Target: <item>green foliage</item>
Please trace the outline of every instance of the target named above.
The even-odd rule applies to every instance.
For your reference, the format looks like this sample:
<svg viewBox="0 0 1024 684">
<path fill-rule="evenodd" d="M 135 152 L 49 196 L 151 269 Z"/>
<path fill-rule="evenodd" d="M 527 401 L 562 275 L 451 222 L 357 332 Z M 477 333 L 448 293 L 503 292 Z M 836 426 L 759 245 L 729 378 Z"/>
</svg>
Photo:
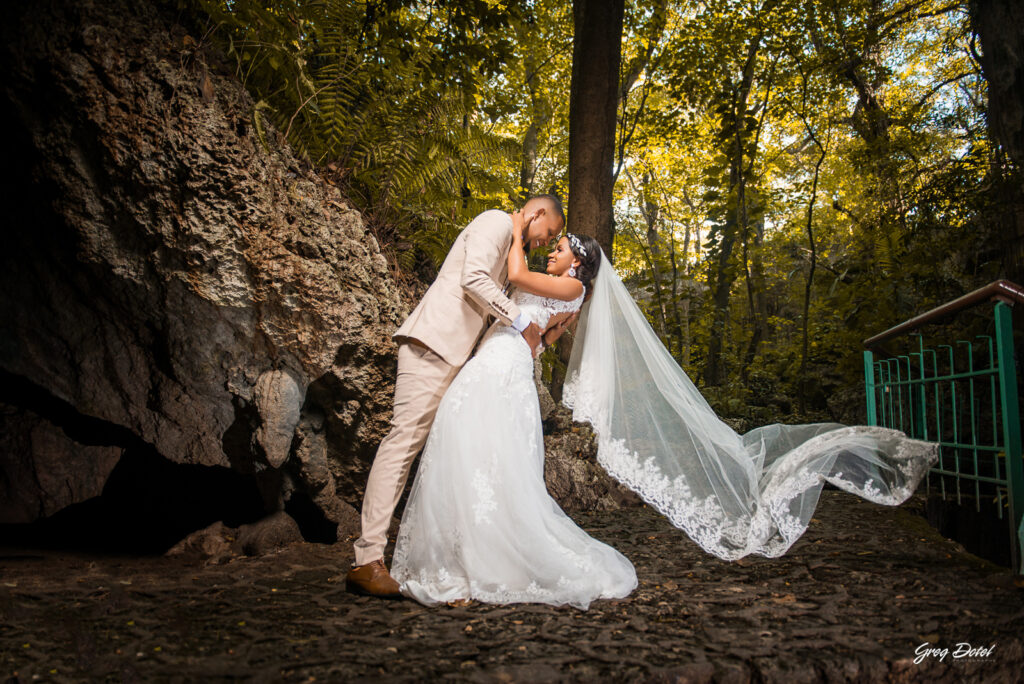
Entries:
<svg viewBox="0 0 1024 684">
<path fill-rule="evenodd" d="M 265 114 L 286 136 L 290 144 L 310 162 L 334 172 L 349 197 L 371 217 L 384 246 L 416 245 L 438 265 L 455 231 L 482 209 L 506 201 L 515 188 L 500 171 L 519 155 L 519 140 L 494 132 L 480 114 L 478 103 L 483 83 L 497 73 L 512 49 L 508 32 L 517 12 L 497 4 L 346 1 L 341 0 L 262 2 L 255 0 L 194 0 L 211 19 L 229 56 L 236 60 L 238 75 L 259 100 L 254 113 L 257 132 L 265 139 L 260 119 Z M 404 250 L 399 263 L 411 269 L 416 252 Z"/>
<path fill-rule="evenodd" d="M 985 84 L 974 60 L 966 4 L 936 0 L 688 0 L 648 2 L 630 1 L 625 16 L 616 148 L 615 263 L 666 347 L 699 384 L 712 361 L 721 367 L 720 384 L 701 388 L 719 411 L 752 423 L 778 419 L 804 405 L 804 419 L 860 420 L 862 379 L 859 353 L 862 339 L 1002 274 L 1004 253 L 998 230 L 1015 182 L 985 128 Z M 406 270 L 441 260 L 458 231 L 481 209 L 511 206 L 525 194 L 566 189 L 572 42 L 572 4 L 550 0 L 511 1 L 323 0 L 182 0 L 201 7 L 258 103 L 253 114 L 258 132 L 269 119 L 307 159 L 344 186 Z"/>
<path fill-rule="evenodd" d="M 794 409 L 802 393 L 810 417 L 858 420 L 862 401 L 859 351 L 862 339 L 995 277 L 1001 271 L 992 231 L 993 183 L 1002 176 L 983 124 L 984 83 L 970 53 L 966 6 L 917 0 L 765 2 L 718 2 L 671 6 L 665 35 L 666 57 L 642 77 L 658 82 L 626 156 L 655 182 L 642 189 L 638 183 L 620 180 L 617 189 L 616 262 L 668 346 L 694 378 L 702 377 L 712 339 L 721 344 L 722 385 L 702 389 L 723 414 L 750 418 L 771 406 L 775 416 Z M 803 306 L 810 270 L 812 236 L 816 269 L 809 290 L 807 368 L 801 376 Z M 642 226 L 639 207 L 653 199 L 661 212 L 652 230 Z M 716 281 L 731 284 L 724 308 L 712 298 Z M 658 323 L 675 308 L 688 326 Z M 656 270 L 676 275 L 659 286 L 650 275 Z"/>
</svg>

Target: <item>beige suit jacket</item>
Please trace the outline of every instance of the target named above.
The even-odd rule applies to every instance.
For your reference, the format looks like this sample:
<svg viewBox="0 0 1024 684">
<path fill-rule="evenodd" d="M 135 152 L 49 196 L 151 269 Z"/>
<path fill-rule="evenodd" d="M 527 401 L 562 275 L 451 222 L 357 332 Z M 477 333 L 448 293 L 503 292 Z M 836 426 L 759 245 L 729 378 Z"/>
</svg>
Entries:
<svg viewBox="0 0 1024 684">
<path fill-rule="evenodd" d="M 440 269 L 439 274 L 415 309 L 394 334 L 396 342 L 415 340 L 426 346 L 443 358 L 450 365 L 458 367 L 465 363 L 486 327 L 488 313 L 509 325 L 520 313 L 519 309 L 503 292 L 507 277 L 507 258 L 512 240 L 512 221 L 510 215 L 498 210 L 489 210 L 480 214 L 459 234 Z"/>
</svg>

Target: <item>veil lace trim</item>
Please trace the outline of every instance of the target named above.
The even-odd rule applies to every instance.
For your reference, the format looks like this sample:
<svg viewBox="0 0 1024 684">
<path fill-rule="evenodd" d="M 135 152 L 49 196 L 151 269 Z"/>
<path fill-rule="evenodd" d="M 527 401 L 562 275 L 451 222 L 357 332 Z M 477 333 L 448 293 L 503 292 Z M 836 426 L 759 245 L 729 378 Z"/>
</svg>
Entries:
<svg viewBox="0 0 1024 684">
<path fill-rule="evenodd" d="M 613 477 L 639 495 L 709 553 L 730 561 L 752 554 L 774 557 L 784 554 L 806 530 L 825 481 L 875 503 L 895 506 L 910 497 L 937 457 L 938 445 L 907 438 L 903 433 L 886 428 L 828 423 L 801 425 L 769 425 L 739 435 L 720 420 L 666 350 L 603 255 L 592 298 L 583 309 L 562 400 L 576 420 L 591 423 L 598 437 L 598 463 Z"/>
</svg>

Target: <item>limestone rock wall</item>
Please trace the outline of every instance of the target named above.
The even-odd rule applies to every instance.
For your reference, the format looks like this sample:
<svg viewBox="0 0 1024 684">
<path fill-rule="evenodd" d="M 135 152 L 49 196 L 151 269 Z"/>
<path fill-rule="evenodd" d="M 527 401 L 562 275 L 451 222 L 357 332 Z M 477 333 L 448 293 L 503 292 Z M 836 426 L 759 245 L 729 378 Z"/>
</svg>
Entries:
<svg viewBox="0 0 1024 684">
<path fill-rule="evenodd" d="M 335 188 L 297 160 L 269 123 L 267 145 L 255 133 L 253 100 L 215 52 L 177 23 L 172 7 L 144 0 L 15 0 L 2 5 L 0 120 L 9 145 L 1 157 L 10 182 L 0 185 L 5 221 L 0 286 L 0 523 L 28 523 L 103 493 L 108 481 L 139 483 L 155 457 L 177 464 L 226 468 L 252 478 L 267 514 L 282 510 L 299 492 L 307 503 L 339 539 L 358 532 L 358 508 L 370 461 L 390 421 L 396 351 L 389 337 L 408 311 L 372 233 Z M 590 433 L 572 427 L 541 385 L 542 405 L 549 429 L 547 477 L 551 492 L 567 510 L 607 509 L 633 501 L 596 466 Z M 135 453 L 130 478 L 110 476 Z M 147 494 L 140 491 L 114 498 L 136 502 Z"/>
<path fill-rule="evenodd" d="M 3 262 L 0 268 L 0 403 L 5 453 L 0 455 L 1 522 L 25 522 L 93 494 L 123 448 L 151 448 L 172 462 L 228 467 L 257 478 L 269 511 L 278 510 L 295 491 L 303 491 L 329 520 L 351 523 L 372 454 L 390 419 L 395 352 L 389 336 L 407 311 L 372 233 L 335 188 L 298 162 L 271 127 L 268 150 L 255 134 L 253 101 L 232 74 L 202 50 L 164 7 L 126 0 L 16 1 L 4 4 L 1 54 L 3 130 L 7 139 Z M 50 478 L 31 476 L 44 469 Z"/>
</svg>

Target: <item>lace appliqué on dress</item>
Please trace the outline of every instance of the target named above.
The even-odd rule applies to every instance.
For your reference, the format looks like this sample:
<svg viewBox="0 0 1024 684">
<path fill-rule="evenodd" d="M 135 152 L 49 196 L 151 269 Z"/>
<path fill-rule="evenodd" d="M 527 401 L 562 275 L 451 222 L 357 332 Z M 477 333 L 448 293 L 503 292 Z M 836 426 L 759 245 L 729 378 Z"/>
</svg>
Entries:
<svg viewBox="0 0 1024 684">
<path fill-rule="evenodd" d="M 488 524 L 492 522 L 488 514 L 498 509 L 494 497 L 494 490 L 485 474 L 480 470 L 476 470 L 472 481 L 472 485 L 475 491 L 478 500 L 473 504 L 473 508 L 475 516 L 475 521 L 477 525 Z"/>
<path fill-rule="evenodd" d="M 540 327 L 545 328 L 552 315 L 563 313 L 571 313 L 579 310 L 583 302 L 584 294 L 573 300 L 562 300 L 553 298 L 543 297 L 522 291 L 517 291 L 513 296 L 513 300 L 524 314 Z"/>
</svg>

